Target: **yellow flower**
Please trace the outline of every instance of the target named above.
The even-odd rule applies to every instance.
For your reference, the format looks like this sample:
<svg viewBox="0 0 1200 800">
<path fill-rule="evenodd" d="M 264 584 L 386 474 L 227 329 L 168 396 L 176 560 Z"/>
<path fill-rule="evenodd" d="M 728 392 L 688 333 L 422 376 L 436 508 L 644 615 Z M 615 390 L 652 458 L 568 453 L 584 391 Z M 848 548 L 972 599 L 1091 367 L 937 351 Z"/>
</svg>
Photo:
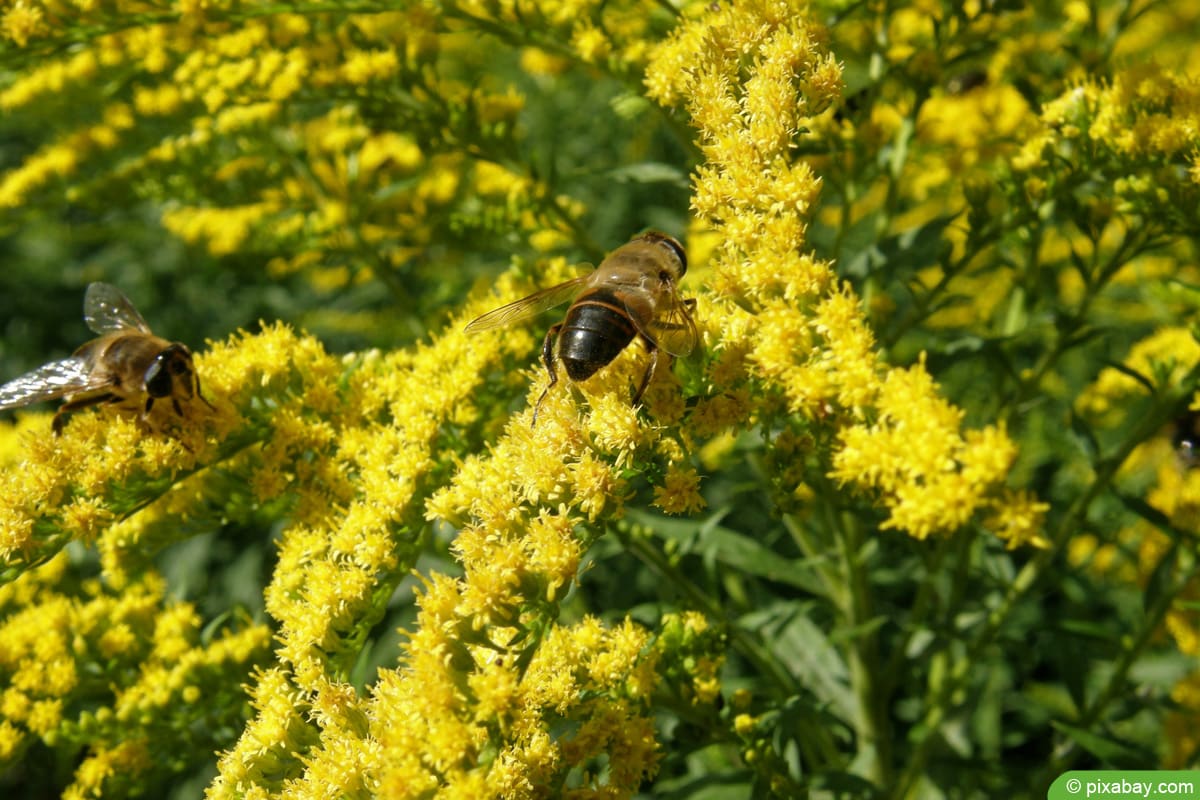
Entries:
<svg viewBox="0 0 1200 800">
<path fill-rule="evenodd" d="M 532 47 L 522 49 L 520 60 L 521 68 L 532 75 L 541 75 L 552 76 L 560 74 L 570 67 L 570 63 L 568 59 L 550 53 L 543 49 Z"/>
<path fill-rule="evenodd" d="M 584 61 L 590 63 L 595 63 L 606 57 L 611 49 L 611 44 L 604 32 L 585 22 L 577 27 L 572 37 L 572 46 Z"/>
<path fill-rule="evenodd" d="M 1134 345 L 1123 362 L 1126 367 L 1150 379 L 1159 385 L 1167 386 L 1177 384 L 1186 372 L 1200 362 L 1200 345 L 1189 329 L 1181 327 L 1168 327 L 1160 330 Z M 1104 417 L 1121 408 L 1124 398 L 1145 391 L 1139 382 L 1124 371 L 1109 367 L 1102 370 L 1096 381 L 1078 396 L 1076 405 L 1081 410 L 1093 415 Z"/>
<path fill-rule="evenodd" d="M 544 576 L 547 586 L 547 600 L 554 601 L 560 591 L 576 578 L 582 556 L 582 549 L 573 529 L 572 521 L 568 516 L 543 512 L 530 524 L 524 545 L 527 550 L 530 569 Z"/>
<path fill-rule="evenodd" d="M 11 723 L 8 719 L 0 720 L 0 761 L 8 762 L 18 751 L 25 739 L 18 728 Z"/>
<path fill-rule="evenodd" d="M 395 75 L 400 66 L 395 51 L 390 49 L 370 51 L 357 50 L 349 54 L 342 68 L 347 79 L 352 84 L 365 84 L 371 81 L 383 80 Z"/>
<path fill-rule="evenodd" d="M 663 486 L 655 486 L 653 505 L 657 506 L 669 514 L 692 514 L 704 508 L 706 504 L 699 491 L 699 477 L 695 470 L 690 467 L 679 467 L 672 465 L 667 471 Z"/>
<path fill-rule="evenodd" d="M 1044 517 L 1049 508 L 1048 504 L 1038 501 L 1030 492 L 1020 492 L 1008 492 L 993 501 L 993 509 L 991 519 L 986 523 L 1006 545 L 1010 549 L 1029 545 L 1040 548 L 1049 547 L 1049 542 L 1043 534 Z"/>
<path fill-rule="evenodd" d="M 20 47 L 24 47 L 30 39 L 46 33 L 46 27 L 43 20 L 43 10 L 27 0 L 17 0 L 8 7 L 0 21 L 0 28 L 6 36 Z"/>
</svg>

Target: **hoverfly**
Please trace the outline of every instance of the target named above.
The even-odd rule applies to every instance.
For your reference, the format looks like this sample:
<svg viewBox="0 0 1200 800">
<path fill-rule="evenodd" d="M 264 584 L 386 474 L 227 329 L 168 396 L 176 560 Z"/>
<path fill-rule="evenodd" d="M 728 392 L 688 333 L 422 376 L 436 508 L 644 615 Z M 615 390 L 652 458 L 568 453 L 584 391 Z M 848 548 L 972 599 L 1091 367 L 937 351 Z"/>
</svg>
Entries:
<svg viewBox="0 0 1200 800">
<path fill-rule="evenodd" d="M 100 336 L 79 347 L 70 357 L 52 362 L 0 386 L 0 411 L 63 397 L 67 399 L 53 418 L 52 429 L 56 435 L 60 434 L 70 412 L 93 405 L 112 404 L 125 410 L 136 411 L 142 424 L 146 426 L 151 409 L 157 401 L 169 399 L 176 414 L 183 416 L 180 398 L 197 397 L 213 408 L 201 393 L 191 354 L 185 345 L 155 336 L 129 300 L 117 288 L 105 283 L 96 282 L 89 285 L 84 299 L 84 318 L 89 328 Z"/>
<path fill-rule="evenodd" d="M 557 382 L 556 355 L 573 381 L 583 381 L 614 359 L 635 337 L 640 337 L 650 354 L 650 361 L 631 402 L 637 404 L 655 374 L 661 355 L 685 357 L 695 348 L 699 337 L 692 315 L 695 299 L 683 300 L 677 295 L 677 285 L 687 270 L 687 256 L 681 244 L 671 236 L 653 231 L 638 236 L 609 254 L 593 272 L 536 293 L 477 318 L 465 327 L 468 332 L 490 330 L 525 319 L 573 299 L 563 321 L 550 327 L 543 342 L 542 358 L 551 379 L 537 402 L 532 420 L 535 425 L 541 402 Z"/>
</svg>

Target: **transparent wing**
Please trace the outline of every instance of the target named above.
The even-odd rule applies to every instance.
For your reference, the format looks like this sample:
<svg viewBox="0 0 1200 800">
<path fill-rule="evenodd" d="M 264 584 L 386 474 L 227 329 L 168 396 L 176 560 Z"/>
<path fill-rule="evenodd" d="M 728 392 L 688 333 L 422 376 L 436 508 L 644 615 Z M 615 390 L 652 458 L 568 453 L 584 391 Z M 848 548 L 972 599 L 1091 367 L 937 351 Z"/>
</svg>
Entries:
<svg viewBox="0 0 1200 800">
<path fill-rule="evenodd" d="M 642 331 L 663 350 L 675 357 L 686 357 L 695 349 L 699 340 L 699 334 L 689 309 L 689 304 L 679 298 L 672 288 L 668 295 L 666 305 L 649 325 L 649 331 Z M 637 320 L 636 315 L 630 314 L 631 319 Z"/>
<path fill-rule="evenodd" d="M 0 410 L 20 407 L 34 403 L 55 399 L 72 393 L 93 388 L 86 361 L 77 356 L 49 363 L 0 386 Z"/>
<path fill-rule="evenodd" d="M 584 287 L 590 277 L 590 273 L 538 292 L 487 313 L 477 318 L 467 325 L 465 330 L 471 333 L 488 330 L 509 325 L 521 320 L 529 318 L 545 310 L 572 300 Z"/>
<path fill-rule="evenodd" d="M 99 334 L 103 334 L 134 329 L 147 333 L 151 332 L 147 324 L 125 295 L 115 287 L 107 283 L 95 282 L 88 285 L 84 302 L 84 319 L 90 329 Z"/>
</svg>

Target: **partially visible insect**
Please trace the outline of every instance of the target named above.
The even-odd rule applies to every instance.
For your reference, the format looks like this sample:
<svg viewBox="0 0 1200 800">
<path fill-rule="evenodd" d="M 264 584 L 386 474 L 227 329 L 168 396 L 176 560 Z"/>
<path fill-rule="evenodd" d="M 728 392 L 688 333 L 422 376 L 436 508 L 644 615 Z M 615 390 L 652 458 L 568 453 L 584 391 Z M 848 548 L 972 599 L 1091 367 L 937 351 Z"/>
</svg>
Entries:
<svg viewBox="0 0 1200 800">
<path fill-rule="evenodd" d="M 1188 410 L 1175 421 L 1172 440 L 1181 464 L 1185 467 L 1190 468 L 1200 465 L 1200 410 Z"/>
<path fill-rule="evenodd" d="M 970 69 L 955 75 L 948 79 L 945 84 L 946 91 L 949 95 L 956 96 L 965 95 L 973 89 L 988 85 L 988 75 L 986 71 L 981 69 Z"/>
<path fill-rule="evenodd" d="M 70 412 L 93 405 L 106 404 L 137 412 L 143 425 L 147 425 L 151 409 L 158 400 L 169 400 L 176 414 L 184 415 L 179 399 L 197 397 L 212 408 L 201 393 L 191 354 L 185 345 L 155 336 L 139 313 L 121 292 L 109 284 L 97 282 L 89 285 L 84 299 L 84 317 L 87 324 L 99 337 L 81 346 L 70 357 L 49 363 L 0 386 L 0 411 L 63 397 L 67 399 L 53 418 L 52 429 L 56 435 L 61 433 Z"/>
<path fill-rule="evenodd" d="M 557 382 L 555 337 L 558 357 L 572 381 L 583 381 L 614 359 L 635 337 L 640 337 L 650 354 L 650 361 L 631 402 L 636 405 L 652 379 L 664 351 L 668 357 L 688 355 L 695 347 L 699 337 L 691 315 L 695 299 L 681 300 L 676 287 L 688 268 L 684 247 L 671 236 L 653 231 L 637 236 L 611 253 L 593 272 L 536 293 L 477 318 L 465 328 L 470 333 L 502 327 L 532 316 L 573 299 L 564 320 L 548 329 L 541 352 L 550 380 L 535 406 L 533 424 L 545 396 Z"/>
</svg>

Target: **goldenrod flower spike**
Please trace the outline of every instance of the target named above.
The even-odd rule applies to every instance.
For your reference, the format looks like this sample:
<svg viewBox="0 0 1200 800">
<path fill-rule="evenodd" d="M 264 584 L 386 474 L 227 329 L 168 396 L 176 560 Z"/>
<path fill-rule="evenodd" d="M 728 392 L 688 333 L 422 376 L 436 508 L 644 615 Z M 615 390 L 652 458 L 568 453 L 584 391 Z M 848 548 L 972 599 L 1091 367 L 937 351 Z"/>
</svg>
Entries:
<svg viewBox="0 0 1200 800">
<path fill-rule="evenodd" d="M 822 34 L 805 16 L 803 6 L 783 0 L 756 0 L 721 8 L 681 27 L 655 50 L 647 70 L 647 92 L 661 103 L 686 107 L 706 159 L 696 172 L 693 208 L 723 235 L 714 259 L 716 297 L 703 318 L 721 349 L 743 352 L 750 368 L 768 390 L 781 392 L 791 413 L 835 422 L 838 428 L 832 475 L 840 483 L 874 491 L 890 516 L 884 527 L 900 528 L 919 538 L 954 531 L 998 498 L 1016 449 L 1000 428 L 988 427 L 977 433 L 963 433 L 960 411 L 938 396 L 936 385 L 920 364 L 908 370 L 890 369 L 881 361 L 861 304 L 849 286 L 838 281 L 829 265 L 806 255 L 805 223 L 820 184 L 806 162 L 793 155 L 793 142 L 841 92 L 840 66 L 821 46 Z M 746 321 L 746 307 L 753 309 L 753 321 Z M 717 389 L 738 390 L 736 383 Z"/>
<path fill-rule="evenodd" d="M 1032 11 L 995 3 L 841 4 L 833 30 L 799 0 L 502 0 L 288 4 L 186 0 L 173 4 L 13 0 L 0 15 L 13 73 L 0 91 L 0 112 L 54 127 L 0 175 L 0 205 L 11 217 L 62 201 L 107 202 L 119 194 L 161 203 L 165 230 L 215 259 L 261 252 L 264 275 L 328 294 L 384 285 L 398 300 L 370 317 L 331 304 L 306 309 L 313 329 L 427 330 L 419 345 L 334 356 L 315 338 L 275 323 L 196 349 L 195 365 L 214 408 L 164 436 L 98 410 L 82 411 L 56 442 L 42 414 L 0 428 L 0 767 L 38 747 L 77 759 L 67 798 L 150 792 L 220 751 L 207 797 L 620 798 L 647 791 L 693 724 L 707 749 L 687 765 L 723 760 L 764 794 L 802 796 L 804 781 L 847 772 L 897 797 L 918 794 L 961 759 L 1050 735 L 1066 769 L 1080 721 L 1113 722 L 1150 646 L 1196 654 L 1194 540 L 1200 481 L 1170 449 L 1169 419 L 1192 405 L 1200 350 L 1178 320 L 1136 345 L 1120 369 L 1103 370 L 1086 336 L 1096 320 L 1117 331 L 1196 311 L 1193 249 L 1200 170 L 1196 83 L 1161 65 L 1110 68 L 1195 12 L 1172 3 L 1099 15 L 1085 2 Z M 551 391 L 529 425 L 547 380 L 537 362 L 541 324 L 463 335 L 468 319 L 579 274 L 560 254 L 598 260 L 631 235 L 628 212 L 679 230 L 690 264 L 678 291 L 694 306 L 702 347 L 654 374 L 638 408 L 628 402 L 648 368 L 645 349 L 630 345 L 589 379 Z M 1057 734 L 1042 723 L 1062 708 L 1006 720 L 1016 734 L 975 743 L 992 707 L 966 708 L 1008 634 L 1029 635 L 1038 681 L 1066 663 L 1044 656 L 1035 592 L 1061 576 L 1125 581 L 1148 602 L 1113 621 L 1114 668 L 1096 670 Z M 213 535 L 270 538 L 251 600 L 261 618 L 174 599 L 195 537 Z M 1007 369 L 996 403 L 951 402 L 943 335 L 955 328 L 995 349 Z M 576 141 L 550 141 L 543 95 L 561 89 L 623 133 L 560 173 Z M 665 208 L 609 209 L 593 166 L 609 179 L 652 183 L 692 173 L 691 221 Z M 1189 764 L 1200 693 L 1193 675 L 1175 682 L 1171 709 L 1139 699 L 1139 731 L 1160 711 L 1170 734 L 1162 759 Z M 1048 427 L 1095 420 L 1093 454 L 1041 454 L 1022 414 Z M 371 645 L 418 564 L 416 613 L 397 655 Z M 481 262 L 516 241 L 526 259 L 450 310 L 427 299 L 465 296 Z M 640 558 L 630 602 L 601 555 Z M 594 586 L 617 587 L 603 617 L 593 613 Z M 1129 423 L 1131 396 L 1146 400 L 1155 413 Z M 1079 52 L 1095 56 L 1096 75 L 1072 73 Z M 1138 520 L 1113 537 L 1102 525 L 1126 513 Z M 1036 51 L 1056 54 L 1046 70 L 1022 68 Z M 872 241 L 866 274 L 853 261 L 861 241 Z M 158 757 L 196 751 L 184 768 Z M 815 252 L 838 252 L 841 273 Z"/>
<path fill-rule="evenodd" d="M 156 737 L 178 737 L 186 730 L 204 741 L 217 718 L 233 724 L 229 701 L 256 664 L 266 663 L 272 634 L 267 626 L 234 622 L 207 640 L 201 638 L 202 621 L 194 606 L 164 597 L 165 581 L 152 572 L 121 585 L 119 594 L 93 579 L 80 581 L 68 558 L 61 554 L 0 589 L 0 609 L 4 616 L 0 669 L 7 678 L 0 699 L 0 765 L 8 765 L 37 738 L 78 743 L 87 750 L 64 797 L 95 797 L 153 779 L 164 766 L 153 751 Z M 212 706 L 199 702 L 203 695 L 222 701 Z"/>
</svg>

